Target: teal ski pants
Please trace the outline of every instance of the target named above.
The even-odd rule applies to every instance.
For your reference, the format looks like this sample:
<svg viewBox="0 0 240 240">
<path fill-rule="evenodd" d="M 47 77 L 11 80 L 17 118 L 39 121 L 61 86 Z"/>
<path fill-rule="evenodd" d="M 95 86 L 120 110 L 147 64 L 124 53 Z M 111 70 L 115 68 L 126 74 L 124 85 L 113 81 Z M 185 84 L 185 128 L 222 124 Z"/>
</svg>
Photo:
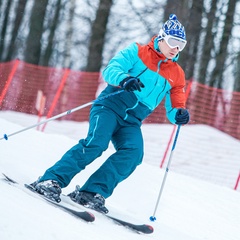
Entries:
<svg viewBox="0 0 240 240">
<path fill-rule="evenodd" d="M 102 106 L 93 106 L 90 113 L 89 128 L 88 134 L 86 138 L 80 140 L 78 144 L 74 146 L 63 155 L 61 159 L 45 172 L 39 181 L 49 180 L 49 179 L 58 181 L 58 182 L 62 188 L 67 186 L 75 175 L 81 171 L 89 164 L 101 155 L 108 147 L 111 140 L 116 150 L 117 151 L 104 162 L 100 168 L 93 173 L 82 187 L 80 191 L 87 191 L 101 194 L 105 198 L 109 197 L 113 192 L 114 188 L 122 181 L 128 177 L 142 161 L 143 155 L 143 140 L 140 125 L 127 122 L 122 119 L 114 112 L 112 110 Z"/>
</svg>

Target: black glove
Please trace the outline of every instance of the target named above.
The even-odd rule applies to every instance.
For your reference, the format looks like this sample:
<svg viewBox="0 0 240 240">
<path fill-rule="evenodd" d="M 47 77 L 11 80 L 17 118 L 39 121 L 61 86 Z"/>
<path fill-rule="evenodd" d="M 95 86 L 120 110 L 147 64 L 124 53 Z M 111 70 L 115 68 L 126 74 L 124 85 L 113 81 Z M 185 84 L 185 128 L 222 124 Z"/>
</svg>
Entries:
<svg viewBox="0 0 240 240">
<path fill-rule="evenodd" d="M 181 124 L 187 124 L 189 122 L 190 118 L 190 116 L 188 110 L 181 108 L 179 109 L 178 109 L 175 116 L 176 124 L 180 125 Z"/>
<path fill-rule="evenodd" d="M 125 90 L 129 92 L 131 92 L 137 90 L 140 92 L 141 92 L 141 88 L 144 88 L 145 87 L 143 83 L 137 78 L 133 77 L 130 76 L 130 77 L 125 78 L 124 80 L 120 82 L 120 86 Z"/>
</svg>

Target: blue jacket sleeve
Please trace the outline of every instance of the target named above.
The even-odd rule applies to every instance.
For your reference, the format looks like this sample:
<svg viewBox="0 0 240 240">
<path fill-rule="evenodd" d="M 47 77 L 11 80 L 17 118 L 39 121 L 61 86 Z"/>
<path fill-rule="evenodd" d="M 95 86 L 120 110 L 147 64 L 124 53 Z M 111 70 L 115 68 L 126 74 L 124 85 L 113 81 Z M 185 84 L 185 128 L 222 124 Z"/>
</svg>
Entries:
<svg viewBox="0 0 240 240">
<path fill-rule="evenodd" d="M 171 102 L 171 98 L 169 90 L 166 94 L 165 99 L 165 103 L 166 115 L 168 119 L 172 124 L 176 124 L 176 120 L 175 119 L 176 113 L 178 109 L 177 108 L 173 108 Z"/>
<path fill-rule="evenodd" d="M 103 70 L 102 75 L 104 80 L 108 83 L 112 85 L 118 86 L 120 82 L 124 79 L 129 76 L 128 73 L 129 71 L 138 60 L 138 47 L 136 43 L 132 43 L 131 45 L 117 53 L 110 61 L 107 67 Z"/>
</svg>

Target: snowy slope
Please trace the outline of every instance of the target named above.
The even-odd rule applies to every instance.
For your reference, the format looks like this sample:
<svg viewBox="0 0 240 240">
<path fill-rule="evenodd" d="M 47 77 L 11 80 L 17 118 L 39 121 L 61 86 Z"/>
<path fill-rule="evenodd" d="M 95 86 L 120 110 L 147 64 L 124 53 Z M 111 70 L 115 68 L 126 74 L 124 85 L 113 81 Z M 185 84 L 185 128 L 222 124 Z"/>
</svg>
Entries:
<svg viewBox="0 0 240 240">
<path fill-rule="evenodd" d="M 1 192 L 0 203 L 0 240 L 32 240 L 91 239 L 118 240 L 122 239 L 191 240 L 238 240 L 240 235 L 240 193 L 229 188 L 210 183 L 193 177 L 180 174 L 170 170 L 156 215 L 157 221 L 153 223 L 148 220 L 153 213 L 165 170 L 158 168 L 160 147 L 153 137 L 153 133 L 164 132 L 169 132 L 160 140 L 166 143 L 171 132 L 171 125 L 143 125 L 143 130 L 145 142 L 145 156 L 144 161 L 131 176 L 117 187 L 113 195 L 107 199 L 106 204 L 110 211 L 117 216 L 138 223 L 145 223 L 152 224 L 155 229 L 154 233 L 150 235 L 139 235 L 112 223 L 101 215 L 97 215 L 96 222 L 87 224 L 51 206 L 40 199 L 28 194 L 23 190 L 16 188 L 5 183 L 0 175 L 0 188 Z M 46 169 L 57 161 L 67 149 L 77 142 L 79 138 L 85 137 L 87 131 L 88 123 L 62 122 L 50 122 L 45 133 L 32 129 L 11 137 L 7 140 L 0 140 L 0 172 L 3 172 L 22 183 L 30 183 L 43 173 Z M 197 132 L 195 141 L 201 142 L 204 130 L 206 139 L 212 139 L 214 134 L 223 141 L 240 148 L 240 142 L 207 127 L 201 126 L 184 126 L 182 135 L 172 159 L 174 171 L 178 165 L 174 165 L 176 159 L 185 163 L 186 170 L 191 166 L 191 161 L 187 161 L 187 154 L 178 154 L 177 149 L 181 147 L 181 141 L 187 141 L 183 138 L 191 131 Z M 8 112 L 0 112 L 0 138 L 5 133 L 9 134 L 36 123 L 36 117 Z M 64 194 L 72 191 L 76 184 L 82 185 L 89 175 L 114 151 L 111 144 L 109 150 L 82 172 L 76 176 L 68 187 L 63 190 Z M 218 151 L 211 152 L 211 166 L 213 172 L 219 159 Z M 194 156 L 194 150 L 191 154 L 191 159 L 201 162 L 199 152 Z M 222 150 L 221 155 L 222 159 L 229 159 L 229 152 L 224 156 Z M 216 142 L 208 141 L 208 147 Z M 236 171 L 236 164 L 231 171 Z"/>
</svg>

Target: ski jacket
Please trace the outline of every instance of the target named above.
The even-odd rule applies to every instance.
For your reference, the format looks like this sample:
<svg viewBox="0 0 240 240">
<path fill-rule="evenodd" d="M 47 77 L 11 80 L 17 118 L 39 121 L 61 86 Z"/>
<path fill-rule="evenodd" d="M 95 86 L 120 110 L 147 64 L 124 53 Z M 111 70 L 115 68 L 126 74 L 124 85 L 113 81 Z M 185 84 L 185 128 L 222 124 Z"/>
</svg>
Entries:
<svg viewBox="0 0 240 240">
<path fill-rule="evenodd" d="M 108 84 L 107 88 L 98 96 L 101 97 L 112 92 L 119 90 L 119 84 L 127 77 L 131 76 L 139 78 L 140 80 L 145 86 L 141 91 L 128 92 L 124 92 L 116 95 L 103 101 L 102 105 L 109 107 L 121 116 L 125 120 L 130 121 L 136 118 L 140 121 L 144 120 L 160 103 L 165 97 L 165 103 L 166 115 L 171 123 L 175 124 L 175 115 L 178 108 L 185 108 L 185 75 L 183 70 L 177 63 L 178 55 L 173 59 L 168 59 L 159 51 L 156 37 L 153 37 L 151 41 L 146 45 L 141 45 L 138 43 L 133 43 L 126 48 L 117 53 L 110 61 L 107 67 L 104 69 L 102 74 L 103 78 Z"/>
</svg>

